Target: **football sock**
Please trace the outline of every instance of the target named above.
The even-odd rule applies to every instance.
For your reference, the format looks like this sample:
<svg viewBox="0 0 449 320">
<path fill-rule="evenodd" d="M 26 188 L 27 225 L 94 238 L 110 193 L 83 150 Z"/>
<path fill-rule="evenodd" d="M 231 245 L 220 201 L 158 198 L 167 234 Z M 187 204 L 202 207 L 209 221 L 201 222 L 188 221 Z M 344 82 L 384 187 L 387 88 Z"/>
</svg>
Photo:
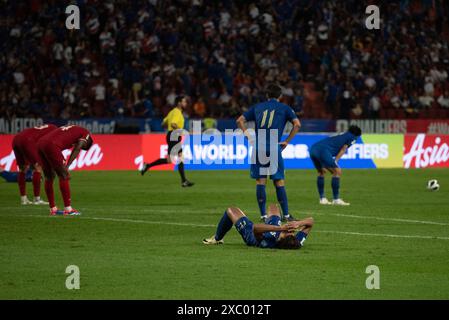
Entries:
<svg viewBox="0 0 449 320">
<path fill-rule="evenodd" d="M 323 176 L 318 176 L 317 179 L 317 185 L 318 191 L 320 198 L 320 199 L 324 198 L 324 191 L 325 181 Z"/>
<path fill-rule="evenodd" d="M 163 164 L 167 164 L 168 162 L 166 158 L 161 158 L 159 159 L 154 161 L 148 164 L 148 168 L 150 168 L 154 166 L 162 165 Z"/>
<path fill-rule="evenodd" d="M 282 212 L 284 216 L 289 216 L 288 205 L 287 195 L 284 186 L 279 186 L 281 187 L 276 186 L 276 191 L 277 199 L 282 209 Z"/>
<path fill-rule="evenodd" d="M 266 216 L 266 186 L 264 185 L 256 185 L 256 192 L 257 200 L 259 207 L 261 216 Z"/>
<path fill-rule="evenodd" d="M 233 224 L 231 220 L 228 216 L 226 211 L 225 210 L 224 214 L 218 224 L 217 229 L 215 235 L 215 240 L 219 241 L 219 240 L 223 239 L 227 232 L 232 228 Z"/>
<path fill-rule="evenodd" d="M 25 172 L 19 172 L 18 175 L 18 182 L 20 194 L 22 196 L 26 196 L 26 177 Z"/>
<path fill-rule="evenodd" d="M 53 180 L 47 180 L 46 178 L 45 183 L 45 190 L 49 204 L 50 208 L 52 208 L 56 207 L 54 193 L 53 184 Z"/>
<path fill-rule="evenodd" d="M 178 165 L 178 170 L 181 177 L 182 182 L 184 183 L 186 181 L 184 167 L 184 163 L 182 162 L 181 161 Z"/>
<path fill-rule="evenodd" d="M 35 198 L 40 196 L 41 178 L 41 173 L 36 171 L 33 172 L 33 179 L 32 177 L 33 184 L 33 188 Z"/>
<path fill-rule="evenodd" d="M 71 204 L 70 192 L 69 179 L 65 179 L 59 178 L 59 183 L 60 189 L 65 207 L 69 207 Z"/>
<path fill-rule="evenodd" d="M 332 183 L 331 181 L 333 193 L 333 199 L 339 199 L 339 194 L 340 182 L 340 178 L 338 177 L 332 177 Z"/>
</svg>

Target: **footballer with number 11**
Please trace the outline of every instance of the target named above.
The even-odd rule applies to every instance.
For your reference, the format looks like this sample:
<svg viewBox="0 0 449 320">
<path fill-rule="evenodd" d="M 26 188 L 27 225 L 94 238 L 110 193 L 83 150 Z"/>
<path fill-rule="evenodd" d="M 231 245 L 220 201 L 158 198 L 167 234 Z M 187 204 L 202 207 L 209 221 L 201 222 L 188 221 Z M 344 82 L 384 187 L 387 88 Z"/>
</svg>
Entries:
<svg viewBox="0 0 449 320">
<path fill-rule="evenodd" d="M 294 220 L 293 216 L 289 214 L 287 195 L 285 190 L 284 175 L 284 165 L 281 153 L 298 132 L 301 125 L 299 120 L 291 107 L 278 101 L 282 95 L 282 88 L 277 85 L 272 84 L 267 87 L 266 95 L 269 100 L 255 105 L 237 119 L 237 123 L 240 129 L 245 133 L 247 129 L 245 125 L 245 121 L 254 121 L 256 133 L 256 146 L 253 151 L 253 157 L 256 157 L 254 163 L 251 164 L 251 178 L 256 179 L 256 195 L 262 220 L 267 219 L 266 210 L 266 184 L 268 175 L 273 180 L 276 190 L 277 199 L 282 209 L 284 219 L 289 221 Z M 291 122 L 293 126 L 288 137 L 281 142 L 282 135 L 287 122 Z M 269 164 L 263 164 L 259 156 L 260 148 L 265 149 L 261 154 L 265 153 L 270 159 Z M 277 157 L 277 171 L 268 173 L 266 169 L 273 167 L 272 157 Z M 277 135 L 276 146 L 270 146 L 270 138 L 273 134 Z M 259 141 L 259 136 L 262 130 L 266 130 L 265 141 Z M 269 154 L 272 148 L 276 154 L 275 155 Z M 265 172 L 261 170 L 265 169 Z"/>
</svg>

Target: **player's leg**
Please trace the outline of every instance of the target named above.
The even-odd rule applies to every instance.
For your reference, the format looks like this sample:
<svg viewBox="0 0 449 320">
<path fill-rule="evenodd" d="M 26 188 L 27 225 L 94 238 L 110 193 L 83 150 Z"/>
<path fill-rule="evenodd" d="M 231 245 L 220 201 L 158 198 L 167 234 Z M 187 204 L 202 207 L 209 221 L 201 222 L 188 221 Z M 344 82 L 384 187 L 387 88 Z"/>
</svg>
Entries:
<svg viewBox="0 0 449 320">
<path fill-rule="evenodd" d="M 277 205 L 273 203 L 268 206 L 268 218 L 270 218 L 272 216 L 281 216 L 281 212 L 278 205 Z"/>
<path fill-rule="evenodd" d="M 223 239 L 226 234 L 232 227 L 240 218 L 245 217 L 245 214 L 239 208 L 231 207 L 226 209 L 224 213 L 217 226 L 215 235 L 208 239 L 203 239 L 203 244 L 223 244 Z"/>
<path fill-rule="evenodd" d="M 284 219 L 289 220 L 287 221 L 294 220 L 293 216 L 289 214 L 288 200 L 285 187 L 285 181 L 284 179 L 280 179 L 278 180 L 274 180 L 273 182 L 276 190 L 276 194 L 278 202 L 282 210 L 282 212 Z"/>
<path fill-rule="evenodd" d="M 168 146 L 168 156 L 165 158 L 160 158 L 150 163 L 144 163 L 144 165 L 140 172 L 142 176 L 152 167 L 171 163 L 171 159 L 170 155 L 172 148 L 177 144 L 170 140 L 170 138 L 171 132 L 168 132 L 166 136 L 166 142 Z"/>
<path fill-rule="evenodd" d="M 29 167 L 28 165 L 19 165 L 18 179 L 17 181 L 19 186 L 19 190 L 21 198 L 21 204 L 24 205 L 32 204 L 33 202 L 28 199 L 26 192 L 26 173 Z"/>
<path fill-rule="evenodd" d="M 42 169 L 42 167 L 37 163 L 36 162 L 33 166 L 33 172 L 32 177 L 33 189 L 34 197 L 33 204 L 38 205 L 48 205 L 49 203 L 45 201 L 42 200 L 40 196 L 41 190 Z"/>
<path fill-rule="evenodd" d="M 265 178 L 258 178 L 260 179 L 256 179 L 256 197 L 260 212 L 261 218 L 263 220 L 267 219 L 266 210 L 266 187 L 267 179 Z"/>
<path fill-rule="evenodd" d="M 310 152 L 310 156 L 314 166 L 317 171 L 318 174 L 316 183 L 319 196 L 319 203 L 322 204 L 327 205 L 325 204 L 330 204 L 330 201 L 326 198 L 324 193 L 325 179 L 325 171 L 321 162 L 320 157 L 320 152 L 321 151 L 316 148 L 312 147 Z"/>
<path fill-rule="evenodd" d="M 60 165 L 56 166 L 57 165 L 53 164 L 53 168 L 58 176 L 59 184 L 60 191 L 63 199 L 64 205 L 64 215 L 79 215 L 80 213 L 76 210 L 71 207 L 71 199 L 70 182 L 69 184 L 70 176 L 68 170 L 64 165 Z"/>
<path fill-rule="evenodd" d="M 28 162 L 27 164 L 25 153 L 23 152 L 23 148 L 19 143 L 19 142 L 14 139 L 13 144 L 13 151 L 15 155 L 17 165 L 19 169 L 17 180 L 18 185 L 19 189 L 19 193 L 21 198 L 21 204 L 24 205 L 33 204 L 27 197 L 26 192 L 26 172 L 28 168 Z"/>
<path fill-rule="evenodd" d="M 51 166 L 51 163 L 48 161 L 45 150 L 43 145 L 38 144 L 38 152 L 42 166 L 43 173 L 45 178 L 44 185 L 45 192 L 49 203 L 50 211 L 50 215 L 56 215 L 58 211 L 55 201 L 55 197 L 54 192 L 53 183 L 55 176 L 55 174 Z"/>
<path fill-rule="evenodd" d="M 42 169 L 38 162 L 41 162 L 39 155 L 37 146 L 35 144 L 29 146 L 26 151 L 27 157 L 32 165 L 31 166 L 33 171 L 32 176 L 33 189 L 34 197 L 33 203 L 36 205 L 47 205 L 48 203 L 40 199 Z"/>
<path fill-rule="evenodd" d="M 337 167 L 330 167 L 325 169 L 332 173 L 332 182 L 331 184 L 333 192 L 333 199 L 332 204 L 337 205 L 342 205 L 346 206 L 351 204 L 344 201 L 340 198 L 340 192 L 339 194 L 340 186 L 340 180 L 342 173 L 342 172 L 341 168 Z"/>
<path fill-rule="evenodd" d="M 278 158 L 278 167 L 276 173 L 270 177 L 273 181 L 276 190 L 276 194 L 278 202 L 281 207 L 283 216 L 284 219 L 289 221 L 295 219 L 289 212 L 288 200 L 285 185 L 284 162 L 281 154 L 279 151 Z"/>
<path fill-rule="evenodd" d="M 185 174 L 184 164 L 184 160 L 182 152 L 182 148 L 178 153 L 178 157 L 179 161 L 178 166 L 178 171 L 180 175 L 182 183 L 182 187 L 190 187 L 194 185 L 194 183 L 186 179 Z"/>
</svg>

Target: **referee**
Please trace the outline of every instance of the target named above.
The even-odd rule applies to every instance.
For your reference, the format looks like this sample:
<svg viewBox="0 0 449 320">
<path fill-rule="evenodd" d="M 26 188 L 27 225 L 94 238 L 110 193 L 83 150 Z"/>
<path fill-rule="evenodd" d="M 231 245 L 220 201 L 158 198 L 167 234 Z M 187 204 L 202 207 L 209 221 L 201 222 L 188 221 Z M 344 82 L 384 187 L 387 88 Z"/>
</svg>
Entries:
<svg viewBox="0 0 449 320">
<path fill-rule="evenodd" d="M 171 155 L 171 151 L 179 142 L 180 144 L 183 136 L 179 136 L 177 140 L 171 141 L 170 137 L 173 131 L 173 130 L 182 129 L 184 128 L 184 117 L 182 112 L 187 106 L 188 102 L 186 96 L 176 96 L 175 103 L 176 107 L 173 108 L 163 120 L 162 125 L 167 125 L 168 131 L 166 137 L 166 141 L 168 145 L 168 153 L 167 158 L 161 158 L 150 163 L 144 163 L 144 168 L 140 171 L 143 176 L 146 171 L 150 169 L 151 167 L 164 164 L 168 164 L 172 162 Z M 182 155 L 182 147 L 178 152 L 178 157 L 180 161 L 178 165 L 178 170 L 180 174 L 182 182 L 182 187 L 190 187 L 195 184 L 191 182 L 185 178 L 184 166 Z"/>
</svg>

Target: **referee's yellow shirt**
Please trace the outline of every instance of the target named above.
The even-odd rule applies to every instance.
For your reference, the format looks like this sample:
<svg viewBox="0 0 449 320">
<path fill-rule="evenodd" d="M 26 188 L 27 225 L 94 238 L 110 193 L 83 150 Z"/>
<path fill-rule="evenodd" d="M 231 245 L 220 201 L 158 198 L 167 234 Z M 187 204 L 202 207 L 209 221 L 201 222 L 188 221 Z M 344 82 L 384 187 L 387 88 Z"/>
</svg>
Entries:
<svg viewBox="0 0 449 320">
<path fill-rule="evenodd" d="M 171 125 L 174 123 L 177 125 L 178 129 L 183 129 L 184 127 L 184 117 L 181 110 L 175 106 L 168 114 L 163 120 L 163 124 L 167 123 L 168 131 L 170 131 L 174 130 Z"/>
</svg>

